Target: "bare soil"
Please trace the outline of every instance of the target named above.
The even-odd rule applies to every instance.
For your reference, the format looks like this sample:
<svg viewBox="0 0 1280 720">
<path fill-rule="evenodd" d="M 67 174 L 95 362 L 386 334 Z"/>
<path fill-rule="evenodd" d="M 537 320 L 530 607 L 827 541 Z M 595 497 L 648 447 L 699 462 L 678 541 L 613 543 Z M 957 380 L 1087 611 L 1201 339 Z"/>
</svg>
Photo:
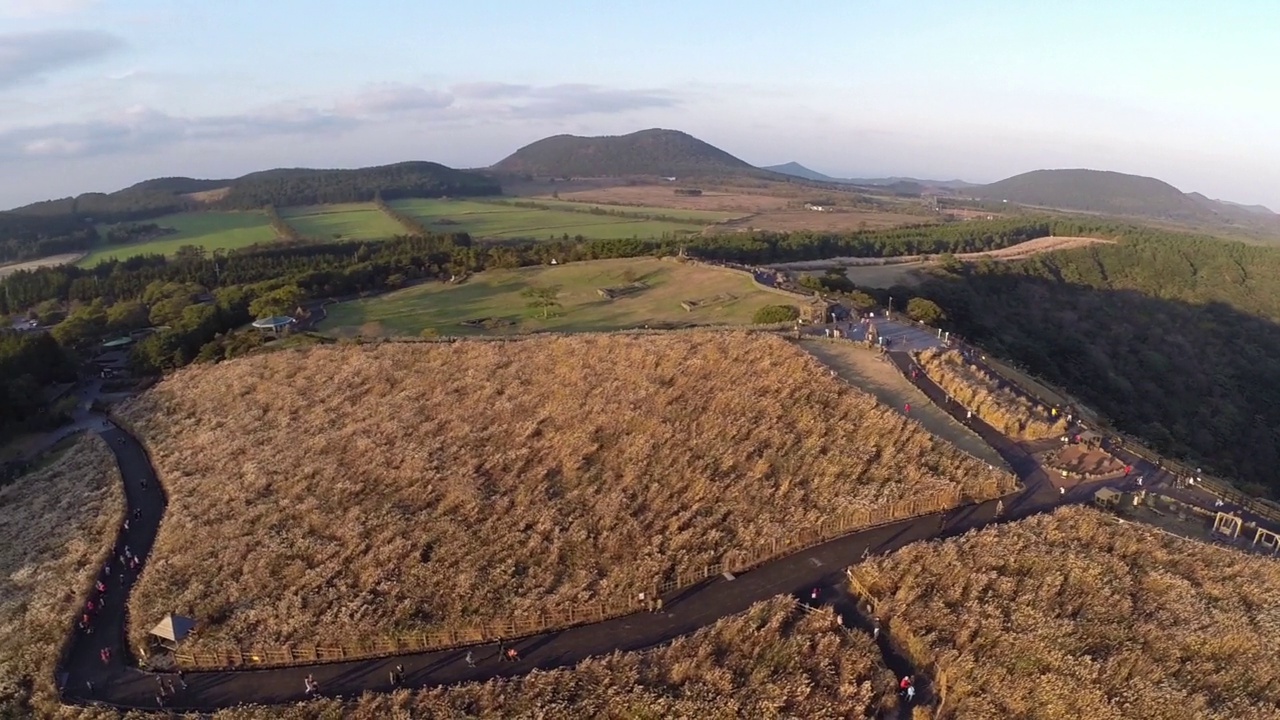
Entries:
<svg viewBox="0 0 1280 720">
<path fill-rule="evenodd" d="M 1046 466 L 1054 470 L 1065 470 L 1069 472 L 1093 474 L 1107 474 L 1124 471 L 1124 464 L 1110 454 L 1100 449 L 1090 448 L 1084 445 L 1070 445 L 1060 449 L 1056 455 L 1050 454 L 1046 457 Z"/>
<path fill-rule="evenodd" d="M 72 264 L 84 257 L 86 253 L 67 253 L 24 262 L 0 265 L 0 278 L 22 270 L 32 270 L 43 267 Z"/>
</svg>

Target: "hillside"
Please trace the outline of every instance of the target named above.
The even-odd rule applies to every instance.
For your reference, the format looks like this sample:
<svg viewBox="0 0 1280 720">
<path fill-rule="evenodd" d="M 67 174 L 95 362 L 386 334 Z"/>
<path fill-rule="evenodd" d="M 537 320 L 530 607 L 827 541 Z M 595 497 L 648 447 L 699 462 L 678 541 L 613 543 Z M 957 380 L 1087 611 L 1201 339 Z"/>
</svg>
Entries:
<svg viewBox="0 0 1280 720">
<path fill-rule="evenodd" d="M 584 137 L 569 135 L 552 136 L 523 147 L 489 169 L 497 172 L 545 177 L 700 176 L 749 176 L 774 175 L 688 134 L 676 130 L 650 129 L 621 136 Z"/>
<path fill-rule="evenodd" d="M 1080 169 L 1035 170 L 970 190 L 968 194 L 980 199 L 1115 215 L 1127 215 L 1169 219 L 1198 219 L 1206 210 L 1196 201 L 1168 183 L 1152 178 L 1107 171 Z"/>
<path fill-rule="evenodd" d="M 792 161 L 784 164 L 764 167 L 762 169 L 773 172 L 799 178 L 822 182 L 845 182 L 845 181 L 829 176 L 806 167 L 796 162 Z"/>
<path fill-rule="evenodd" d="M 430 162 L 405 162 L 391 165 L 354 169 L 312 169 L 296 168 L 261 171 L 230 180 L 204 180 L 181 177 L 151 179 L 113 193 L 93 193 L 36 203 L 0 214 L 0 263 L 86 250 L 99 240 L 94 224 L 145 220 L 175 213 L 209 210 L 249 210 L 271 205 L 279 207 L 370 201 L 379 194 L 386 199 L 497 195 L 502 191 L 499 183 L 491 177 Z"/>
<path fill-rule="evenodd" d="M 960 180 L 950 180 L 944 181 L 903 177 L 871 178 L 836 178 L 813 170 L 799 163 L 792 161 L 781 165 L 765 166 L 763 170 L 818 182 L 845 184 L 888 189 L 895 192 L 903 192 L 909 194 L 918 194 L 925 189 L 959 190 L 979 186 Z"/>
</svg>

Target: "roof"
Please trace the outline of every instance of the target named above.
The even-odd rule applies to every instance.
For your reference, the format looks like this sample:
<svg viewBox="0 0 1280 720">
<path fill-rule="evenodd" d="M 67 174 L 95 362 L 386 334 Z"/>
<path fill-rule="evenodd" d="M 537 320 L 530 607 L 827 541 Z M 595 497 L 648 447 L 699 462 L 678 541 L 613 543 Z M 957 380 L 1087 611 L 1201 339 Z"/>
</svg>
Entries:
<svg viewBox="0 0 1280 720">
<path fill-rule="evenodd" d="M 273 328 L 282 327 L 291 323 L 295 322 L 294 318 L 287 316 L 270 316 L 272 317 L 263 318 L 256 320 L 252 323 L 253 327 L 258 328 Z"/>
<path fill-rule="evenodd" d="M 126 336 L 102 343 L 102 348 L 116 348 L 125 346 L 135 341 L 130 337 Z"/>
<path fill-rule="evenodd" d="M 178 642 L 187 636 L 194 628 L 196 624 L 194 620 L 170 613 L 150 630 L 150 634 L 173 642 Z"/>
<path fill-rule="evenodd" d="M 1110 488 L 1103 487 L 1096 491 L 1094 494 L 1095 499 L 1102 500 L 1121 497 L 1122 493 Z"/>
</svg>

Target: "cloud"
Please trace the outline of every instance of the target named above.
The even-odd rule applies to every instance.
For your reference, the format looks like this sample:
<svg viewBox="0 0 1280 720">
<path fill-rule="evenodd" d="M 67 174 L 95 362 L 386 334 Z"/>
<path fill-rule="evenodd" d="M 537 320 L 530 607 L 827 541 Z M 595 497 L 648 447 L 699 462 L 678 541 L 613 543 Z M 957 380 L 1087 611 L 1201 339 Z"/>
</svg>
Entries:
<svg viewBox="0 0 1280 720">
<path fill-rule="evenodd" d="M 0 4 L 0 16 L 6 17 L 29 18 L 45 16 L 63 15 L 79 13 L 100 4 L 100 0 L 3 0 Z"/>
<path fill-rule="evenodd" d="M 38 78 L 55 71 L 105 57 L 124 47 L 123 41 L 111 34 L 94 31 L 46 31 L 42 32 L 0 34 L 0 89 Z"/>
<path fill-rule="evenodd" d="M 304 137 L 345 132 L 365 125 L 402 119 L 446 125 L 462 122 L 470 125 L 481 120 L 494 121 L 563 120 L 593 114 L 616 114 L 635 110 L 676 106 L 679 99 L 664 91 L 612 89 L 594 85 L 568 84 L 542 87 L 496 83 L 472 83 L 441 90 L 401 84 L 379 84 L 333 101 L 328 107 L 282 105 L 241 114 L 190 117 L 176 116 L 150 107 L 134 107 L 110 116 L 80 122 L 62 123 L 0 131 L 0 159 L 91 157 L 116 153 L 151 151 L 186 142 L 244 140 L 287 136 Z"/>
</svg>

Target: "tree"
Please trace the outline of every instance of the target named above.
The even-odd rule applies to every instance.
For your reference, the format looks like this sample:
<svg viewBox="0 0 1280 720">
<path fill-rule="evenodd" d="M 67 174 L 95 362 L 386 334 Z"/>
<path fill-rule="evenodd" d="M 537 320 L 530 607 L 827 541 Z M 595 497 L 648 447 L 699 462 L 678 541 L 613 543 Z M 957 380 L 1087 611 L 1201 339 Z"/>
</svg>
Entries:
<svg viewBox="0 0 1280 720">
<path fill-rule="evenodd" d="M 848 300 L 854 309 L 860 312 L 866 312 L 876 307 L 877 303 L 875 298 L 863 291 L 855 290 L 848 294 Z"/>
<path fill-rule="evenodd" d="M 934 325 L 946 319 L 944 311 L 934 302 L 925 298 L 916 297 L 910 299 L 907 305 L 907 315 L 912 319 L 925 324 Z"/>
<path fill-rule="evenodd" d="M 757 310 L 753 317 L 753 323 L 760 324 L 773 324 L 793 321 L 799 318 L 799 309 L 791 305 L 766 305 Z"/>
<path fill-rule="evenodd" d="M 149 312 L 147 307 L 137 299 L 118 303 L 107 308 L 106 314 L 107 324 L 109 329 L 116 332 L 122 332 L 146 327 L 149 321 Z"/>
<path fill-rule="evenodd" d="M 305 297 L 305 293 L 297 285 L 289 284 L 267 293 L 252 301 L 249 306 L 250 313 L 255 319 L 287 314 L 293 311 Z"/>
<path fill-rule="evenodd" d="M 541 286 L 532 286 L 520 294 L 529 300 L 527 306 L 533 309 L 541 311 L 541 316 L 544 320 L 549 317 L 551 310 L 562 306 L 558 300 L 561 290 L 561 285 Z"/>
</svg>

